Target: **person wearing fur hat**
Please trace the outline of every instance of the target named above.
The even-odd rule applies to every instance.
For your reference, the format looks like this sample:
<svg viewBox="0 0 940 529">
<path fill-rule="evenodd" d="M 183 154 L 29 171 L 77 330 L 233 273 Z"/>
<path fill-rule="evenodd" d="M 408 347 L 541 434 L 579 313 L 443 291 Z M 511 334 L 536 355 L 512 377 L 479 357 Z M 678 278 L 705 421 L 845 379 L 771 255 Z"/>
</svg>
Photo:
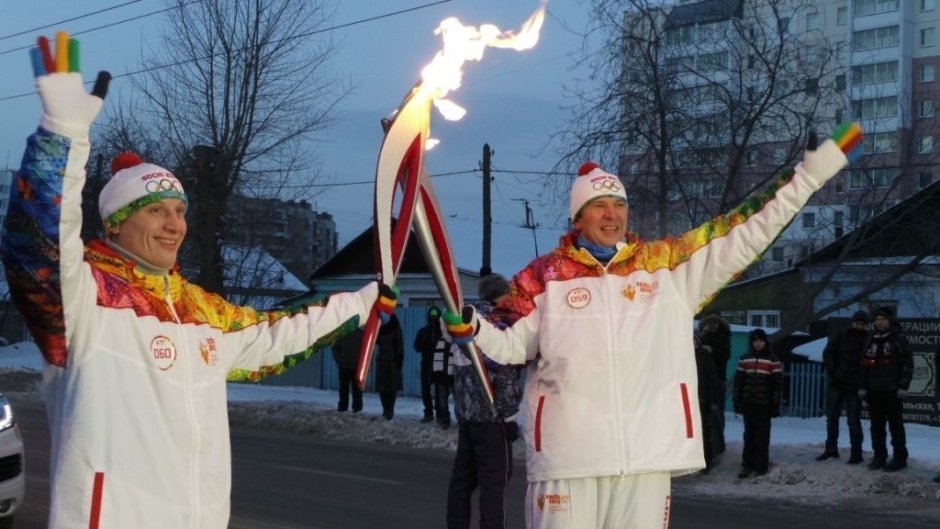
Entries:
<svg viewBox="0 0 940 529">
<path fill-rule="evenodd" d="M 880 307 L 873 312 L 874 320 L 868 342 L 861 356 L 861 381 L 858 393 L 868 404 L 871 440 L 873 456 L 868 466 L 871 470 L 883 469 L 890 472 L 901 470 L 907 466 L 908 455 L 903 417 L 903 403 L 913 376 L 913 354 L 906 338 L 895 323 L 893 310 L 889 307 Z M 890 430 L 893 456 L 888 462 L 887 438 L 886 425 Z"/>
<path fill-rule="evenodd" d="M 472 508 L 471 502 L 474 491 L 478 490 L 480 528 L 486 529 L 503 529 L 505 525 L 505 491 L 511 477 L 513 465 L 512 444 L 520 435 L 516 422 L 521 394 L 518 382 L 520 366 L 509 366 L 497 364 L 483 357 L 495 403 L 490 404 L 472 361 L 461 353 L 453 357 L 454 373 L 454 409 L 458 424 L 458 442 L 448 490 L 447 529 L 470 529 Z M 491 274 L 482 278 L 478 286 L 479 299 L 474 305 L 480 313 L 489 316 L 496 310 L 498 305 L 509 293 L 509 283 L 501 274 Z"/>
<path fill-rule="evenodd" d="M 183 279 L 175 259 L 187 232 L 187 194 L 173 172 L 130 155 L 117 158 L 113 175 L 99 195 L 99 208 L 107 237 L 84 246 L 80 238 L 85 170 L 90 148 L 89 129 L 102 106 L 110 77 L 102 71 L 90 95 L 84 88 L 78 64 L 77 42 L 59 33 L 54 58 L 44 37 L 31 55 L 43 112 L 38 130 L 28 140 L 20 171 L 15 178 L 1 247 L 11 296 L 45 359 L 44 385 L 51 440 L 49 527 L 58 529 L 147 527 L 221 529 L 229 526 L 231 463 L 225 380 L 256 380 L 279 372 L 360 326 L 378 298 L 386 314 L 395 306 L 395 292 L 373 282 L 356 292 L 336 294 L 318 303 L 290 310 L 265 312 L 233 304 Z"/>
<path fill-rule="evenodd" d="M 750 351 L 739 359 L 733 383 L 733 403 L 735 413 L 742 415 L 744 424 L 742 458 L 742 466 L 737 478 L 744 479 L 754 474 L 763 475 L 769 471 L 769 452 L 771 429 L 771 419 L 780 415 L 783 380 L 783 367 L 779 357 L 773 353 L 766 332 L 758 327 L 749 334 Z"/>
<path fill-rule="evenodd" d="M 461 343 L 473 342 L 489 359 L 506 364 L 530 363 L 520 414 L 524 432 L 528 486 L 524 509 L 528 528 L 630 527 L 663 529 L 668 523 L 672 477 L 697 472 L 705 466 L 696 384 L 697 375 L 692 334 L 694 316 L 719 290 L 761 255 L 813 194 L 848 163 L 847 155 L 860 138 L 858 127 L 846 127 L 817 147 L 813 138 L 802 162 L 736 209 L 677 236 L 649 242 L 628 234 L 627 192 L 621 179 L 592 162 L 582 165 L 571 187 L 569 212 L 573 228 L 549 254 L 538 257 L 510 280 L 510 294 L 499 306 L 513 317 L 507 327 L 477 315 L 472 307 L 444 314 L 446 333 Z"/>
<path fill-rule="evenodd" d="M 862 353 L 868 341 L 869 313 L 861 309 L 854 313 L 849 327 L 828 341 L 823 352 L 823 361 L 827 374 L 826 411 L 827 434 L 824 452 L 815 458 L 818 462 L 831 458 L 839 458 L 838 446 L 839 424 L 843 408 L 845 409 L 850 441 L 850 454 L 848 464 L 859 464 L 863 462 L 862 446 L 864 438 L 861 422 L 861 402 L 858 396 L 861 368 L 860 362 Z"/>
</svg>

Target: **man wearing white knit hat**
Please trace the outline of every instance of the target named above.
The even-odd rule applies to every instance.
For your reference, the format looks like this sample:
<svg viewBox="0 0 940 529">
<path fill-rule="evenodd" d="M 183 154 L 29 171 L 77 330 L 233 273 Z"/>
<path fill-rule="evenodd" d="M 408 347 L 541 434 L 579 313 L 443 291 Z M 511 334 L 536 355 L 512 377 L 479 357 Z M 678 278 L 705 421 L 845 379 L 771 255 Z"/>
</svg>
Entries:
<svg viewBox="0 0 940 529">
<path fill-rule="evenodd" d="M 102 71 L 91 94 L 85 92 L 78 66 L 77 42 L 59 33 L 55 61 L 45 38 L 33 52 L 33 67 L 44 113 L 39 128 L 30 138 L 13 188 L 2 242 L 3 260 L 12 296 L 45 360 L 44 383 L 51 438 L 51 496 L 48 527 L 58 529 L 143 527 L 221 529 L 228 527 L 231 468 L 225 381 L 254 380 L 279 372 L 360 326 L 380 295 L 389 298 L 378 305 L 394 309 L 395 292 L 373 282 L 356 292 L 335 294 L 325 301 L 295 310 L 264 312 L 231 304 L 182 278 L 175 258 L 188 230 L 185 217 L 188 200 L 180 182 L 167 170 L 126 154 L 114 159 L 113 176 L 99 195 L 99 207 L 107 238 L 83 245 L 80 238 L 82 193 L 89 150 L 88 131 L 103 103 L 110 76 Z"/>
<path fill-rule="evenodd" d="M 831 138 L 816 150 L 814 139 L 801 164 L 775 182 L 773 188 L 745 202 L 741 207 L 674 238 L 648 242 L 627 237 L 628 198 L 621 180 L 592 163 L 584 164 L 572 186 L 569 204 L 573 229 L 553 251 L 536 259 L 512 279 L 509 293 L 489 318 L 479 318 L 468 305 L 461 315 L 445 313 L 445 329 L 456 343 L 474 342 L 487 357 L 499 363 L 529 365 L 520 413 L 526 445 L 528 484 L 525 507 L 527 528 L 546 529 L 616 528 L 663 529 L 668 526 L 672 476 L 694 473 L 704 467 L 692 330 L 694 316 L 722 286 L 756 259 L 771 243 L 813 193 L 849 162 L 841 149 L 859 138 L 849 138 L 839 146 Z"/>
</svg>

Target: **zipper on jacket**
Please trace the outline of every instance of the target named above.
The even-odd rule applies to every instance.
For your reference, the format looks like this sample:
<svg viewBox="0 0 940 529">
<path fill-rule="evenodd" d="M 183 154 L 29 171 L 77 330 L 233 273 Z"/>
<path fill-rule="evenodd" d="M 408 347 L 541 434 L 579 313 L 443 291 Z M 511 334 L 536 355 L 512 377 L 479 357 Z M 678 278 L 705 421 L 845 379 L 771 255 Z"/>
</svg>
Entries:
<svg viewBox="0 0 940 529">
<path fill-rule="evenodd" d="M 171 292 L 169 276 L 164 276 L 165 300 L 171 313 L 181 332 L 176 337 L 178 341 L 177 358 L 184 370 L 185 386 L 184 396 L 186 403 L 187 414 L 193 433 L 193 440 L 190 451 L 190 462 L 191 460 L 189 479 L 192 493 L 191 504 L 191 529 L 199 529 L 198 522 L 201 518 L 200 507 L 202 503 L 200 495 L 199 478 L 201 471 L 198 449 L 201 439 L 198 419 L 192 399 L 193 376 L 190 364 L 186 359 L 182 358 L 182 348 L 186 344 L 184 331 L 181 320 L 175 309 Z"/>
<path fill-rule="evenodd" d="M 608 271 L 608 266 L 613 263 L 619 250 L 607 263 L 602 265 L 597 259 L 591 256 L 602 269 L 602 287 L 599 294 L 604 298 L 600 300 L 608 312 L 605 324 L 607 335 L 607 346 L 608 362 L 611 367 L 610 371 L 609 382 L 613 398 L 611 399 L 614 404 L 615 412 L 614 426 L 616 438 L 615 446 L 617 453 L 618 465 L 621 475 L 629 474 L 629 470 L 625 451 L 624 434 L 621 419 L 621 398 L 620 385 L 616 379 L 618 371 L 619 357 L 615 348 L 616 339 L 613 322 L 617 314 L 610 299 L 610 288 L 611 276 Z"/>
</svg>

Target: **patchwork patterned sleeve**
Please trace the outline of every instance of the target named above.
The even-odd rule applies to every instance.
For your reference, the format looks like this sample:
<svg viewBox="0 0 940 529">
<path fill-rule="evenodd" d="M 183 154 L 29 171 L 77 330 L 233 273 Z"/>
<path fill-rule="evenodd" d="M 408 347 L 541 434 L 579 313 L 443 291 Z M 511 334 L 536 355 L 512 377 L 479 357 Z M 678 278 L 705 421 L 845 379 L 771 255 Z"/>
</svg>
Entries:
<svg viewBox="0 0 940 529">
<path fill-rule="evenodd" d="M 73 139 L 40 129 L 29 138 L 19 172 L 14 176 L 2 245 L 3 260 L 12 298 L 48 363 L 64 367 L 67 359 L 66 349 L 71 326 L 66 325 L 67 315 L 80 313 L 74 305 L 78 302 L 77 283 L 83 258 L 83 246 L 80 238 L 81 220 L 81 195 L 89 149 L 88 138 Z"/>
</svg>

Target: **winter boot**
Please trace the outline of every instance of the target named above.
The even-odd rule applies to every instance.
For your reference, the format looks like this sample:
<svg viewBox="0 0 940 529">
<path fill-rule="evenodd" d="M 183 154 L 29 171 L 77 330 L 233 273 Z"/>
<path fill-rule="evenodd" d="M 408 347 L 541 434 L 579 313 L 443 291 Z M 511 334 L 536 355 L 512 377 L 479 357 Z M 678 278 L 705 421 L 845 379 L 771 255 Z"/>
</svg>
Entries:
<svg viewBox="0 0 940 529">
<path fill-rule="evenodd" d="M 906 458 L 895 456 L 884 466 L 883 470 L 887 472 L 895 472 L 907 467 Z"/>
<path fill-rule="evenodd" d="M 886 465 L 886 460 L 884 456 L 877 456 L 876 454 L 868 464 L 868 470 L 877 470 L 882 468 Z"/>
<path fill-rule="evenodd" d="M 859 452 L 853 452 L 847 462 L 847 464 L 852 465 L 858 465 L 864 461 L 862 454 Z"/>
<path fill-rule="evenodd" d="M 822 461 L 826 460 L 830 458 L 839 459 L 839 454 L 837 451 L 825 450 L 822 454 L 816 457 L 816 461 Z"/>
</svg>

